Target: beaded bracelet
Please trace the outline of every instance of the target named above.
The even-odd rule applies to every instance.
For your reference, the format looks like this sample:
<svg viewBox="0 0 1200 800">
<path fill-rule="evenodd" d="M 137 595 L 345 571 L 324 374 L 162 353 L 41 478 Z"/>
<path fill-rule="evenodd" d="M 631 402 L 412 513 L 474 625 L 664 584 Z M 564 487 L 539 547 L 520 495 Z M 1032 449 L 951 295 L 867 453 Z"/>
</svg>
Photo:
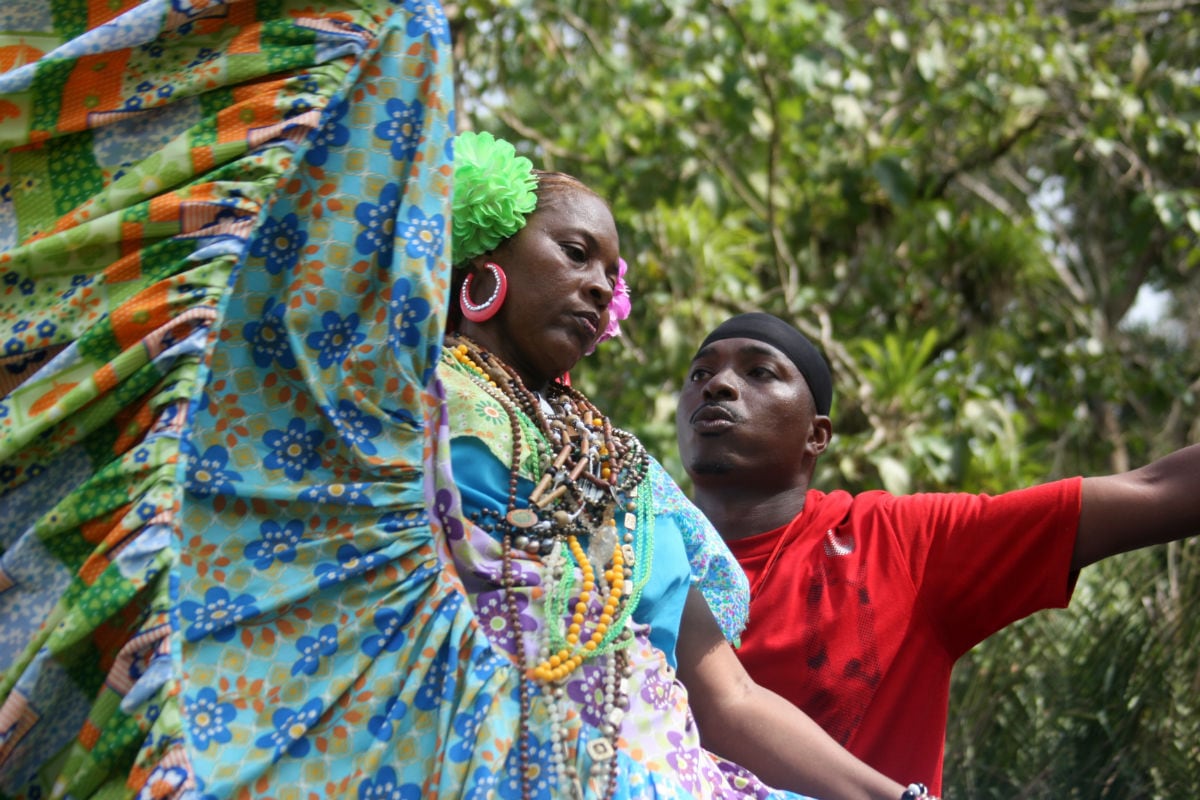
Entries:
<svg viewBox="0 0 1200 800">
<path fill-rule="evenodd" d="M 910 783 L 901 795 L 900 800 L 937 800 L 937 798 L 928 793 L 928 788 L 922 783 Z"/>
</svg>

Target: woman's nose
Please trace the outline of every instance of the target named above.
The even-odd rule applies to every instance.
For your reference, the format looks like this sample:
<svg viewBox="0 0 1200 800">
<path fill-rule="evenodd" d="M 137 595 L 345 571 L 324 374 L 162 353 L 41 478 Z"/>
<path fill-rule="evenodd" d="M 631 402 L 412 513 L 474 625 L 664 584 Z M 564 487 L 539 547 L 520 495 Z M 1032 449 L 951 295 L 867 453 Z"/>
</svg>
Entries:
<svg viewBox="0 0 1200 800">
<path fill-rule="evenodd" d="M 595 262 L 588 271 L 588 292 L 606 308 L 613 298 L 613 288 L 609 281 L 608 273 L 602 263 Z"/>
</svg>

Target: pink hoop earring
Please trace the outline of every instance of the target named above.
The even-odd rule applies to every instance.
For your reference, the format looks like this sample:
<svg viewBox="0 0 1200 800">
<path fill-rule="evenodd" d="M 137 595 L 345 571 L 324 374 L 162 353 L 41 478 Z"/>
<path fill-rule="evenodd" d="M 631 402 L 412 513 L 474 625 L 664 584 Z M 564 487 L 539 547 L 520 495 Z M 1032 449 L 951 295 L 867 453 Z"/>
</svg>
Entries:
<svg viewBox="0 0 1200 800">
<path fill-rule="evenodd" d="M 492 294 L 480 304 L 473 303 L 470 296 L 470 291 L 475 274 L 470 272 L 466 277 L 461 287 L 459 301 L 460 308 L 464 317 L 469 320 L 477 323 L 486 321 L 495 315 L 500 309 L 506 297 L 507 291 L 507 279 L 503 270 L 496 264 L 488 261 L 484 266 L 492 273 L 496 284 Z"/>
</svg>

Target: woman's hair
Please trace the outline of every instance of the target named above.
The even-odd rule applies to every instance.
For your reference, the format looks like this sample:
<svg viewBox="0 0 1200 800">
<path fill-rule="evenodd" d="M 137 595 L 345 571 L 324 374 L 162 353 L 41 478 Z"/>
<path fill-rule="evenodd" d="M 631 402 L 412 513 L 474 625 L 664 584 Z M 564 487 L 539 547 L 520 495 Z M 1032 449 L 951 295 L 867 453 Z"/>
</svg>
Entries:
<svg viewBox="0 0 1200 800">
<path fill-rule="evenodd" d="M 537 198 L 537 205 L 535 211 L 545 203 L 552 200 L 558 195 L 570 190 L 583 191 L 599 198 L 599 194 L 592 189 L 582 181 L 574 176 L 566 173 L 534 169 L 533 173 L 537 179 L 537 184 L 535 191 Z"/>
</svg>

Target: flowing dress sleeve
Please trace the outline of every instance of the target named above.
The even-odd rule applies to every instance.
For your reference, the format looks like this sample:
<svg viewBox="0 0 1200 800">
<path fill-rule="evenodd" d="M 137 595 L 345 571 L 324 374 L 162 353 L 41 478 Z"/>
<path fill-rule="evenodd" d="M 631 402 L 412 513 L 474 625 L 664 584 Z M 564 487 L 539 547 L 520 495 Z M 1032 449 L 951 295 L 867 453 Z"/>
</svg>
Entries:
<svg viewBox="0 0 1200 800">
<path fill-rule="evenodd" d="M 339 2 L 102 2 L 9 0 L 0 17 L 0 390 L 0 796 L 222 796 L 294 785 L 329 797 L 377 784 L 397 696 L 360 665 L 382 652 L 416 658 L 389 603 L 438 578 L 420 481 L 424 443 L 421 392 L 437 355 L 447 270 L 452 119 L 448 26 L 437 3 Z M 394 655 L 379 671 L 405 669 Z"/>
</svg>

